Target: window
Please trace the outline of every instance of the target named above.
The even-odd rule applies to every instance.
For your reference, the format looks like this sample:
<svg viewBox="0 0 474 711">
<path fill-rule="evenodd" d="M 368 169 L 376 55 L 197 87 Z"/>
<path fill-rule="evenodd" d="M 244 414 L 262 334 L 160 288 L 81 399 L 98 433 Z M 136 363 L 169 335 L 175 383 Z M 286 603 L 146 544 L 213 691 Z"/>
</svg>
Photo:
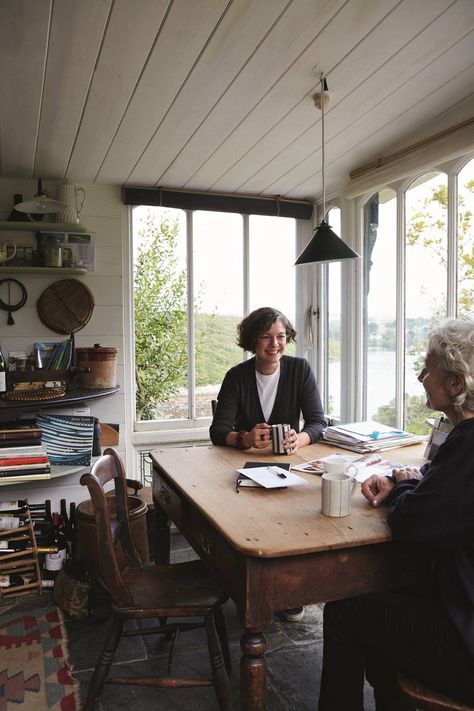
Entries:
<svg viewBox="0 0 474 711">
<path fill-rule="evenodd" d="M 386 424 L 395 425 L 395 416 L 394 405 L 396 390 L 396 217 L 397 204 L 396 193 L 389 188 L 373 195 L 366 204 L 364 210 L 364 342 L 364 415 L 366 419 L 383 420 Z"/>
<path fill-rule="evenodd" d="M 474 215 L 474 160 L 471 160 L 459 173 L 457 177 L 457 189 L 458 193 L 457 210 L 457 312 L 460 317 L 474 312 L 474 225 L 473 221 Z"/>
<path fill-rule="evenodd" d="M 383 189 L 369 198 L 363 207 L 364 265 L 363 283 L 364 287 L 363 319 L 364 329 L 363 358 L 363 418 L 372 418 L 392 426 L 400 426 L 416 433 L 428 433 L 426 418 L 430 415 L 425 406 L 426 398 L 417 377 L 422 365 L 429 330 L 447 316 L 460 316 L 474 312 L 473 212 L 474 208 L 474 159 L 460 170 L 453 166 L 451 174 L 438 171 L 427 172 L 397 191 L 391 188 Z M 457 219 L 450 219 L 450 215 L 457 215 Z"/>
<path fill-rule="evenodd" d="M 236 328 L 244 313 L 260 306 L 273 306 L 283 311 L 291 320 L 295 319 L 295 219 L 203 211 L 185 211 L 168 208 L 139 206 L 133 209 L 132 220 L 134 267 L 134 324 L 136 379 L 136 418 L 157 427 L 181 427 L 211 415 L 211 400 L 215 399 L 226 371 L 245 357 L 236 343 Z"/>
</svg>

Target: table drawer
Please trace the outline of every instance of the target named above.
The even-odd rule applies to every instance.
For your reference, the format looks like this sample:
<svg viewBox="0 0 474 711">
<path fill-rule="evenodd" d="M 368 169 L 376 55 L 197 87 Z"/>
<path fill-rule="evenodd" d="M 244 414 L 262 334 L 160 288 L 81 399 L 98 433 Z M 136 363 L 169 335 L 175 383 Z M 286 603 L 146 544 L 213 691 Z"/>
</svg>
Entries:
<svg viewBox="0 0 474 711">
<path fill-rule="evenodd" d="M 155 473 L 153 481 L 153 495 L 155 500 L 162 509 L 176 525 L 180 529 L 183 522 L 183 505 L 181 499 L 171 485 L 156 473 Z"/>
</svg>

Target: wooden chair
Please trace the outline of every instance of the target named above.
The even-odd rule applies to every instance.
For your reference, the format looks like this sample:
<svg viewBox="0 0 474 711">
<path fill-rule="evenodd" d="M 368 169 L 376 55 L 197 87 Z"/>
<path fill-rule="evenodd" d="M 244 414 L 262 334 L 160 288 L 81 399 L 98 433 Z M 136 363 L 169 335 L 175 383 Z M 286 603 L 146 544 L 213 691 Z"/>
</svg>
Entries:
<svg viewBox="0 0 474 711">
<path fill-rule="evenodd" d="M 474 711 L 474 706 L 464 704 L 449 698 L 410 678 L 403 674 L 399 674 L 398 679 L 398 684 L 407 705 L 407 711 Z"/>
<path fill-rule="evenodd" d="M 172 565 L 142 564 L 132 539 L 127 506 L 127 484 L 123 464 L 115 450 L 108 448 L 93 466 L 91 472 L 81 476 L 81 484 L 88 487 L 95 514 L 100 575 L 100 581 L 113 599 L 113 623 L 90 681 L 83 711 L 91 711 L 105 683 L 132 684 L 165 688 L 214 685 L 220 709 L 226 711 L 230 710 L 228 671 L 230 674 L 230 659 L 222 607 L 227 598 L 226 593 L 200 560 Z M 126 636 L 150 634 L 163 634 L 172 639 L 168 662 L 168 676 L 142 678 L 121 676 L 107 678 L 121 635 Z M 178 678 L 172 675 L 180 632 L 205 626 L 213 679 Z M 114 480 L 117 514 L 112 521 L 107 507 L 104 485 Z M 151 627 L 123 631 L 124 622 L 130 619 L 139 620 L 153 617 L 160 623 Z M 203 617 L 204 621 L 167 622 L 167 618 Z"/>
</svg>

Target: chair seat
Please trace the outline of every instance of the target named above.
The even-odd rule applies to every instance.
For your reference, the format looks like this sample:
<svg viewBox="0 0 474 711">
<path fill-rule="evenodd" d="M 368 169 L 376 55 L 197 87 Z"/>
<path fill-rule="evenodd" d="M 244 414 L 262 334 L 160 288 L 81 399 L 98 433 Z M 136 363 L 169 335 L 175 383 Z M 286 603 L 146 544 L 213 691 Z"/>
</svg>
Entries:
<svg viewBox="0 0 474 711">
<path fill-rule="evenodd" d="M 134 603 L 132 608 L 128 607 L 121 610 L 128 617 L 143 617 L 145 611 L 152 616 L 174 617 L 192 614 L 198 616 L 204 616 L 210 614 L 227 600 L 228 596 L 215 579 L 200 560 L 177 564 L 169 565 L 149 564 L 141 568 L 129 568 L 122 572 L 123 579 L 133 598 Z"/>
<path fill-rule="evenodd" d="M 424 711 L 474 711 L 474 706 L 464 704 L 447 697 L 442 694 L 435 691 L 425 685 L 402 674 L 398 675 L 398 684 L 406 699 L 412 703 L 414 708 Z"/>
</svg>

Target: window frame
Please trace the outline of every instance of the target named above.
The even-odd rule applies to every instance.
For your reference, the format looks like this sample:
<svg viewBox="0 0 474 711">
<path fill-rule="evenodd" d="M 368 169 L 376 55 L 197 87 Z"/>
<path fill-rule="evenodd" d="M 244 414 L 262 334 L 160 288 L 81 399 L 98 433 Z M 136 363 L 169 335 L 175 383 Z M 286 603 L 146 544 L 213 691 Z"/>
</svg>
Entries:
<svg viewBox="0 0 474 711">
<path fill-rule="evenodd" d="M 127 360 L 131 364 L 126 379 L 126 404 L 129 415 L 127 419 L 130 425 L 126 433 L 131 449 L 152 444 L 179 444 L 206 442 L 209 440 L 209 427 L 213 416 L 196 418 L 192 395 L 195 384 L 194 331 L 194 309 L 188 305 L 192 304 L 194 271 L 193 266 L 193 248 L 194 234 L 193 213 L 200 210 L 187 210 L 179 207 L 185 214 L 187 251 L 188 355 L 188 410 L 193 416 L 183 419 L 137 421 L 135 411 L 135 381 L 133 291 L 133 206 L 124 206 L 128 227 L 124 244 L 127 256 L 123 263 L 130 264 L 123 282 L 127 297 L 124 301 L 126 308 L 124 313 L 127 348 Z M 243 271 L 243 314 L 249 311 L 250 279 L 250 215 L 236 212 L 242 219 Z M 293 218 L 295 233 L 294 239 L 295 253 L 287 256 L 295 262 L 297 256 L 306 244 L 307 226 L 310 220 Z M 301 281 L 299 269 L 295 268 L 295 323 L 299 334 L 297 323 L 301 323 L 298 296 Z M 296 345 L 297 355 L 303 355 L 303 345 L 299 340 Z M 248 353 L 243 353 L 243 358 L 251 357 Z"/>
</svg>

